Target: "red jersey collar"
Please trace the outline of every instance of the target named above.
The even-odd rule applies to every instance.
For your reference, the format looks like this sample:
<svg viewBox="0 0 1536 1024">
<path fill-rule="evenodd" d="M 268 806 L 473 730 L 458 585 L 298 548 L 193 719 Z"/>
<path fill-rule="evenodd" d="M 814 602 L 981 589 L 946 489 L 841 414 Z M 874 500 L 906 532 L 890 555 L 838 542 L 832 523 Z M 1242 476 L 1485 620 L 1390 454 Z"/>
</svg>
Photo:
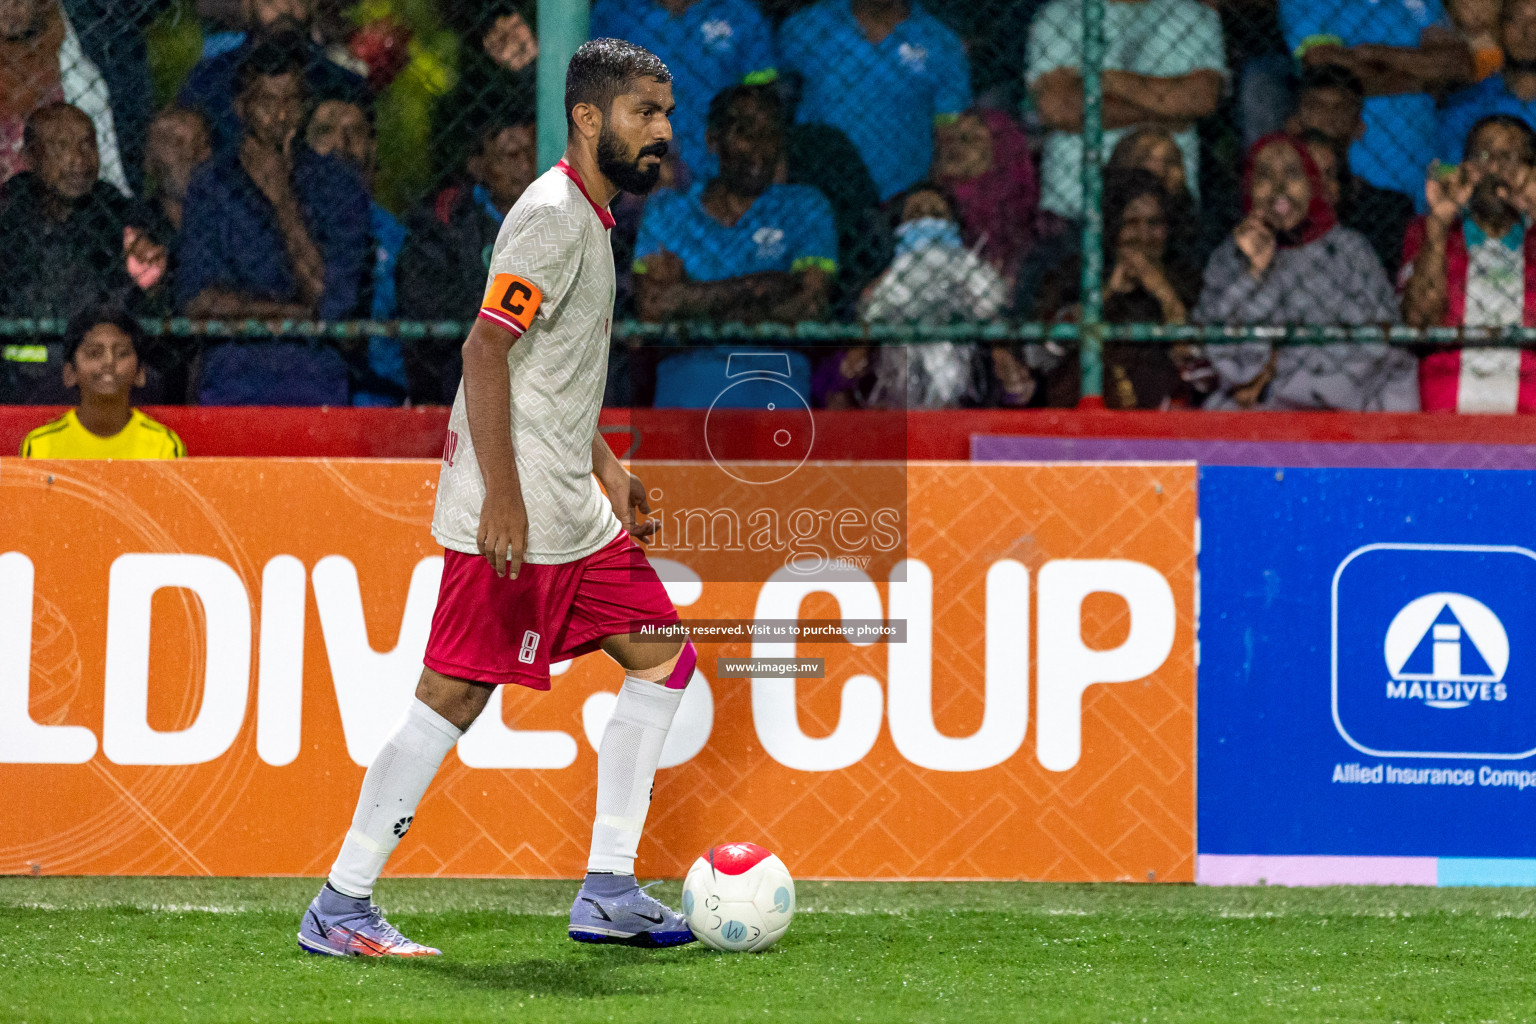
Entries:
<svg viewBox="0 0 1536 1024">
<path fill-rule="evenodd" d="M 617 222 L 607 208 L 601 207 L 593 201 L 585 186 L 579 173 L 562 158 L 555 166 L 573 181 L 589 203 L 605 229 L 612 229 Z"/>
</svg>

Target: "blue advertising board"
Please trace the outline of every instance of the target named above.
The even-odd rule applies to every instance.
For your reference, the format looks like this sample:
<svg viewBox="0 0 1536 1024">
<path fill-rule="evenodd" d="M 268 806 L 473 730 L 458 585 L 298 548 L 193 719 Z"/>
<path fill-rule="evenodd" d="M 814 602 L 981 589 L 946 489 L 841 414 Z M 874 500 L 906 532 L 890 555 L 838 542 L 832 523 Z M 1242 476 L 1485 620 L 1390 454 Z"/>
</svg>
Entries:
<svg viewBox="0 0 1536 1024">
<path fill-rule="evenodd" d="M 1409 858 L 1455 858 L 1474 877 L 1479 863 L 1536 857 L 1536 473 L 1510 471 L 1206 468 L 1201 470 L 1198 840 L 1201 855 Z"/>
</svg>

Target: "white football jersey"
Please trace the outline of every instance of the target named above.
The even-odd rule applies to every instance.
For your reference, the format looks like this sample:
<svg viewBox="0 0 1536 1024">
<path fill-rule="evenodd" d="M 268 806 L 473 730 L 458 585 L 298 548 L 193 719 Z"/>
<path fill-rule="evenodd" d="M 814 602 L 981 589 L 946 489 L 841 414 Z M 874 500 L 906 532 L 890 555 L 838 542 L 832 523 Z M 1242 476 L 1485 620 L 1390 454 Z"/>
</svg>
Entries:
<svg viewBox="0 0 1536 1024">
<path fill-rule="evenodd" d="M 591 202 L 575 171 L 562 162 L 536 179 L 503 221 L 493 249 L 486 298 L 479 315 L 520 336 L 509 352 L 513 447 L 528 523 L 527 563 L 561 564 L 585 557 L 612 541 L 623 528 L 592 474 L 591 443 L 596 431 L 606 379 L 615 288 L 614 262 L 608 232 L 614 222 L 608 211 Z M 432 527 L 433 536 L 448 549 L 475 554 L 485 488 L 469 428 L 462 380 L 450 416 Z"/>
</svg>

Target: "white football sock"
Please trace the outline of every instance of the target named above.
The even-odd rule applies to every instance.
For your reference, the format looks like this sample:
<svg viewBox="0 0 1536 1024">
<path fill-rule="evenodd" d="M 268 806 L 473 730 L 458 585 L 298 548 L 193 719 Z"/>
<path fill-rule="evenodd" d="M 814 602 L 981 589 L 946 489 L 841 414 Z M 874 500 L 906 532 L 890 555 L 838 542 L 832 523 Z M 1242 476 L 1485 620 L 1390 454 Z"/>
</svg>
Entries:
<svg viewBox="0 0 1536 1024">
<path fill-rule="evenodd" d="M 625 678 L 611 717 L 599 745 L 596 811 L 588 870 L 632 875 L 638 846 L 650 802 L 653 783 L 663 744 L 684 691 L 631 676 Z"/>
<path fill-rule="evenodd" d="M 406 715 L 370 765 L 363 781 L 353 821 L 328 878 L 332 887 L 346 895 L 360 898 L 369 896 L 392 851 L 409 828 L 419 802 L 449 749 L 455 744 L 463 732 L 418 699 L 413 699 Z"/>
</svg>

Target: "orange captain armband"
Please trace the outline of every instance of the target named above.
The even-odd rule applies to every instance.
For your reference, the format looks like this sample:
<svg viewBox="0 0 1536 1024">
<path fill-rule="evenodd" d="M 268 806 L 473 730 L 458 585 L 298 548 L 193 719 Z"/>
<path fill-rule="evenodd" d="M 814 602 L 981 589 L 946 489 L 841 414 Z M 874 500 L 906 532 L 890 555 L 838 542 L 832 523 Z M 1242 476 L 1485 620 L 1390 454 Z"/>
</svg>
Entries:
<svg viewBox="0 0 1536 1024">
<path fill-rule="evenodd" d="M 478 315 L 504 328 L 516 336 L 520 336 L 531 326 L 542 299 L 542 293 L 538 287 L 523 277 L 508 273 L 503 273 L 495 276 L 485 296 Z"/>
</svg>

